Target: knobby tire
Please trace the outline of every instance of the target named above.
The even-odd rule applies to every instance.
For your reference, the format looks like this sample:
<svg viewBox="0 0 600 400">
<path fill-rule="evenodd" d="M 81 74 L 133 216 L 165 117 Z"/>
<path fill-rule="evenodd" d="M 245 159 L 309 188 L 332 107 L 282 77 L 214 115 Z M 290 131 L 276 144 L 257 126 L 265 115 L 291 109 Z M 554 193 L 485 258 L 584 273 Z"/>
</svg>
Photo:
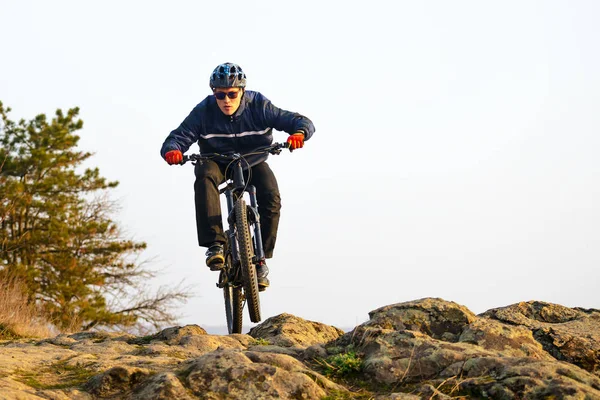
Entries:
<svg viewBox="0 0 600 400">
<path fill-rule="evenodd" d="M 260 308 L 259 291 L 255 266 L 253 264 L 253 257 L 254 253 L 253 244 L 249 228 L 246 203 L 243 198 L 239 198 L 235 204 L 236 230 L 236 236 L 238 241 L 239 251 L 244 290 L 249 313 L 251 321 L 255 323 L 260 322 L 261 318 Z"/>
</svg>

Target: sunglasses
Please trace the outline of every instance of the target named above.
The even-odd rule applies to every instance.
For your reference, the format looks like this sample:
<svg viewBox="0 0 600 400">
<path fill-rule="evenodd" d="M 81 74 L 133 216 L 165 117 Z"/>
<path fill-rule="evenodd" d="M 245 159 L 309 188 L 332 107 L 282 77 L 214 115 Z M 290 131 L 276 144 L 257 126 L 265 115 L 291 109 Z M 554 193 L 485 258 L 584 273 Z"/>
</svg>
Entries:
<svg viewBox="0 0 600 400">
<path fill-rule="evenodd" d="M 230 99 L 234 99 L 237 98 L 240 93 L 240 91 L 231 91 L 226 93 L 224 92 L 216 92 L 214 93 L 215 97 L 219 100 L 224 100 L 226 96 Z"/>
</svg>

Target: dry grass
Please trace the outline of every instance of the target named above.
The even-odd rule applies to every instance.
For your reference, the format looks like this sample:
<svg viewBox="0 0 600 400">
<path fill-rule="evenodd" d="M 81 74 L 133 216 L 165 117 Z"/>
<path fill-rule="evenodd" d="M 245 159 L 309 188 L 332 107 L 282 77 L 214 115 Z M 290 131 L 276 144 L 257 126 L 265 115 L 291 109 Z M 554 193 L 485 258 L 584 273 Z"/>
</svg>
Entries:
<svg viewBox="0 0 600 400">
<path fill-rule="evenodd" d="M 24 284 L 19 280 L 13 277 L 0 273 L 0 339 L 34 338 L 44 338 L 53 336 L 51 325 L 40 313 L 35 305 L 27 302 L 26 290 Z"/>
</svg>

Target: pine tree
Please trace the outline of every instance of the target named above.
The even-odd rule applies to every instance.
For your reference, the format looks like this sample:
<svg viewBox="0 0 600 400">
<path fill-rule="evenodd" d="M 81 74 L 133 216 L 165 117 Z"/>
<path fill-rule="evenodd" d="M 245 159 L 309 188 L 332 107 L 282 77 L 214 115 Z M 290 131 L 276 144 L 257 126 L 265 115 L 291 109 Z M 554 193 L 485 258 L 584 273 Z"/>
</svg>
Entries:
<svg viewBox="0 0 600 400">
<path fill-rule="evenodd" d="M 101 176 L 98 168 L 81 170 L 81 164 L 93 155 L 76 149 L 80 137 L 74 134 L 84 126 L 77 107 L 65 113 L 59 109 L 51 122 L 42 113 L 29 121 L 21 120 L 17 123 L 9 119 L 10 108 L 5 108 L 0 101 L 0 146 L 0 271 L 18 277 L 26 282 L 29 292 L 29 301 L 38 304 L 57 326 L 63 329 L 88 329 L 95 326 L 126 327 L 148 323 L 157 327 L 175 321 L 171 311 L 175 301 L 183 301 L 189 294 L 179 289 L 161 288 L 152 295 L 143 284 L 156 275 L 136 259 L 146 247 L 145 243 L 123 238 L 118 225 L 112 218 L 115 204 L 110 201 L 107 193 L 119 183 L 110 182 Z"/>
</svg>

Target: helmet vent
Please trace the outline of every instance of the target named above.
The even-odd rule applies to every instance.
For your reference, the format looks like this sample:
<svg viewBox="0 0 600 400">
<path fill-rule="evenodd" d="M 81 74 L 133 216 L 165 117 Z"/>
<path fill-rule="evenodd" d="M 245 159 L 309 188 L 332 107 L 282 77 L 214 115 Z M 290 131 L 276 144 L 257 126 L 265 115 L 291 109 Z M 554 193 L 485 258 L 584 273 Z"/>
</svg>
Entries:
<svg viewBox="0 0 600 400">
<path fill-rule="evenodd" d="M 216 67 L 211 76 L 210 81 L 210 88 L 223 87 L 239 87 L 244 88 L 246 85 L 246 75 L 239 65 L 231 63 L 224 63 Z"/>
</svg>

